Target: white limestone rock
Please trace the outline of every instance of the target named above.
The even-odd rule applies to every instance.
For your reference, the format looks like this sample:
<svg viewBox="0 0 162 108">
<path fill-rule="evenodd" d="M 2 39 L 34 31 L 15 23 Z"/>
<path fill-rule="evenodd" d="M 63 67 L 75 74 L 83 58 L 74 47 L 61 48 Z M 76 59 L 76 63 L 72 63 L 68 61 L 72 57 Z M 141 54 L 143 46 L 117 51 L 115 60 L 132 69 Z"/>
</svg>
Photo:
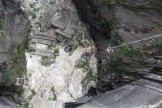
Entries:
<svg viewBox="0 0 162 108">
<path fill-rule="evenodd" d="M 82 85 L 81 82 L 84 78 L 86 76 L 86 72 L 85 74 L 82 69 L 79 68 L 79 69 L 75 66 L 77 62 L 81 59 L 82 55 L 86 52 L 89 51 L 88 48 L 84 48 L 78 47 L 70 57 L 68 53 L 67 53 L 61 48 L 60 47 L 59 55 L 56 59 L 56 61 L 48 67 L 43 66 L 41 63 L 41 58 L 36 57 L 38 56 L 33 56 L 31 57 L 29 53 L 26 53 L 27 61 L 27 68 L 28 74 L 31 74 L 28 79 L 29 79 L 29 85 L 31 89 L 37 90 L 38 93 L 42 91 L 43 90 L 47 91 L 51 89 L 51 87 L 54 87 L 58 99 L 61 99 L 66 102 L 75 101 L 75 99 L 77 99 L 83 96 L 88 91 L 83 91 Z M 93 62 L 94 67 L 97 67 L 96 59 L 95 57 L 91 57 Z M 94 74 L 94 76 L 96 72 L 96 68 L 93 68 Z M 88 85 L 91 86 L 95 86 L 93 85 Z"/>
<path fill-rule="evenodd" d="M 24 96 L 27 98 L 31 95 L 31 91 L 29 90 L 35 90 L 36 94 L 31 100 L 31 104 L 34 100 L 44 99 L 48 99 L 53 97 L 53 93 L 50 89 L 54 87 L 54 91 L 58 100 L 61 100 L 65 102 L 74 102 L 79 98 L 83 97 L 87 92 L 89 87 L 94 86 L 95 86 L 95 82 L 93 81 L 89 81 L 88 85 L 83 85 L 82 86 L 81 81 L 85 78 L 86 74 L 81 68 L 77 68 L 76 66 L 80 61 L 82 57 L 85 53 L 89 53 L 90 57 L 89 66 L 92 68 L 93 72 L 93 76 L 95 76 L 97 71 L 97 60 L 95 56 L 94 55 L 94 48 L 93 43 L 88 46 L 92 45 L 92 47 L 79 47 L 75 50 L 73 52 L 71 55 L 63 50 L 65 46 L 56 44 L 50 51 L 53 51 L 54 47 L 58 48 L 60 54 L 56 57 L 55 61 L 48 66 L 45 66 L 41 63 L 42 59 L 41 54 L 44 54 L 45 51 L 49 51 L 48 46 L 49 45 L 44 45 L 39 43 L 47 43 L 46 41 L 41 42 L 40 38 L 44 40 L 49 40 L 54 39 L 53 42 L 56 38 L 50 38 L 56 36 L 60 33 L 61 35 L 64 35 L 64 39 L 68 39 L 69 40 L 74 41 L 73 37 L 72 37 L 74 24 L 67 22 L 66 26 L 64 31 L 57 33 L 55 32 L 57 31 L 54 27 L 49 30 L 48 29 L 45 33 L 52 35 L 53 36 L 47 36 L 46 34 L 36 35 L 34 33 L 35 31 L 40 30 L 40 28 L 36 26 L 36 22 L 40 22 L 41 16 L 44 13 L 48 14 L 49 13 L 45 10 L 51 5 L 45 0 L 23 0 L 25 1 L 21 4 L 23 5 L 23 9 L 29 13 L 33 12 L 33 8 L 30 7 L 31 2 L 36 8 L 40 8 L 40 9 L 36 14 L 36 19 L 30 19 L 33 27 L 32 30 L 33 35 L 30 35 L 36 38 L 39 36 L 39 42 L 38 39 L 35 45 L 34 43 L 34 48 L 39 55 L 33 55 L 32 53 L 26 52 L 27 70 L 28 85 L 27 86 L 23 85 L 26 89 Z M 53 7 L 54 11 L 55 12 L 50 13 L 44 21 L 42 28 L 46 25 L 47 19 L 52 19 L 56 20 L 60 17 L 60 13 L 58 11 L 61 11 L 63 7 L 61 7 L 63 4 L 66 8 L 66 6 L 63 1 L 64 0 L 56 0 L 55 4 L 57 8 L 57 12 L 56 11 Z M 82 32 L 86 31 L 80 26 L 78 26 L 82 31 Z M 62 5 L 60 7 L 59 4 L 61 4 Z M 31 44 L 30 47 L 32 46 Z"/>
</svg>

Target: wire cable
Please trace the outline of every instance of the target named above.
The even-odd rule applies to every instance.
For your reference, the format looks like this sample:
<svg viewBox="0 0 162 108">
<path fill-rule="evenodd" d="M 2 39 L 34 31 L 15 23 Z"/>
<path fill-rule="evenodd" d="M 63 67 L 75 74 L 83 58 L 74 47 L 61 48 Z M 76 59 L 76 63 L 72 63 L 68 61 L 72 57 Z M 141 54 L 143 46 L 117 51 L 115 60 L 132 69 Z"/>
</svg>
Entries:
<svg viewBox="0 0 162 108">
<path fill-rule="evenodd" d="M 113 49 L 123 46 L 135 43 L 141 42 L 142 41 L 151 39 L 156 38 L 162 36 L 162 34 L 158 35 L 156 35 L 151 37 L 145 38 L 131 42 L 120 45 L 113 47 L 108 47 L 107 50 L 108 54 L 110 52 L 113 52 Z"/>
</svg>

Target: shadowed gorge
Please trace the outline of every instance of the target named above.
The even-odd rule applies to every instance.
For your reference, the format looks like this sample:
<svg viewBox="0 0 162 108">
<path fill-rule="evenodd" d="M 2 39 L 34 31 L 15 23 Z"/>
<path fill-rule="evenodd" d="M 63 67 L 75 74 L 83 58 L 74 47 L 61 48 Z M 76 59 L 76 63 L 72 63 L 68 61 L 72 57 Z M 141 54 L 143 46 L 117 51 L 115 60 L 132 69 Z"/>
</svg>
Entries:
<svg viewBox="0 0 162 108">
<path fill-rule="evenodd" d="M 75 0 L 1 0 L 0 3 L 0 108 L 18 108 L 63 108 L 65 105 L 65 108 L 120 108 L 118 107 L 125 108 L 131 107 L 152 108 L 157 107 L 161 108 L 162 90 L 162 76 L 161 72 L 162 66 L 162 0 Z"/>
<path fill-rule="evenodd" d="M 108 46 L 110 46 L 111 37 L 111 33 L 113 24 L 115 24 L 115 19 L 114 21 L 113 17 L 111 21 L 107 21 L 103 16 L 102 18 L 99 8 L 101 8 L 97 6 L 93 0 L 85 1 L 87 0 L 81 0 L 83 1 L 78 0 L 74 0 L 71 2 L 73 2 L 77 10 L 77 12 L 82 22 L 86 25 L 90 35 L 94 41 L 97 48 L 97 52 L 96 55 L 98 59 L 98 79 L 100 79 L 100 73 L 102 73 L 102 66 L 101 61 L 104 60 L 108 61 L 108 55 L 106 50 Z M 113 85 L 110 82 L 104 85 L 103 83 L 103 88 L 101 87 L 97 88 L 102 91 L 109 90 L 111 90 Z M 113 44 L 117 43 L 115 42 L 115 40 Z M 115 83 L 117 82 L 112 82 Z"/>
</svg>

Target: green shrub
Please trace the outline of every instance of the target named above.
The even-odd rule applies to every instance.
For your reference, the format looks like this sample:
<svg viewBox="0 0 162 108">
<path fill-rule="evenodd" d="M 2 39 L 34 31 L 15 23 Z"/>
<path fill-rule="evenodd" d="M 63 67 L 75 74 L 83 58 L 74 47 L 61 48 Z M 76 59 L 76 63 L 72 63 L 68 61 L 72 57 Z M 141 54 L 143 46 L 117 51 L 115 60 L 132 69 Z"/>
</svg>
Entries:
<svg viewBox="0 0 162 108">
<path fill-rule="evenodd" d="M 36 95 L 36 93 L 34 89 L 32 89 L 31 92 L 32 92 L 32 96 Z"/>
<path fill-rule="evenodd" d="M 53 94 L 53 97 L 49 100 L 57 100 L 57 98 L 56 94 L 55 89 L 56 88 L 52 87 L 51 90 Z"/>
<path fill-rule="evenodd" d="M 52 49 L 53 46 L 52 45 L 48 45 L 47 49 L 48 47 L 48 49 Z"/>
<path fill-rule="evenodd" d="M 5 71 L 3 74 L 3 78 L 6 80 L 10 80 L 12 76 L 12 72 L 9 70 Z"/>
<path fill-rule="evenodd" d="M 32 15 L 32 19 L 36 19 L 36 15 L 33 11 Z"/>
<path fill-rule="evenodd" d="M 24 104 L 24 108 L 29 108 L 29 102 L 27 102 Z"/>
<path fill-rule="evenodd" d="M 29 23 L 26 27 L 30 33 L 32 31 L 32 27 L 34 27 Z"/>
<path fill-rule="evenodd" d="M 57 47 L 55 50 L 54 48 L 54 53 L 59 53 L 59 49 Z"/>
<path fill-rule="evenodd" d="M 17 92 L 18 95 L 21 96 L 24 94 L 25 89 L 21 87 L 21 88 L 18 89 Z"/>
<path fill-rule="evenodd" d="M 111 30 L 111 33 L 110 34 L 113 39 L 116 35 L 116 31 L 115 30 Z"/>
<path fill-rule="evenodd" d="M 59 56 L 59 48 L 55 47 L 57 48 L 54 48 L 54 53 L 53 51 L 54 56 Z"/>
<path fill-rule="evenodd" d="M 27 50 L 28 53 L 32 52 L 36 52 L 36 51 L 33 47 L 29 47 Z"/>
<path fill-rule="evenodd" d="M 84 80 L 81 81 L 81 84 L 84 84 L 84 81 L 86 81 L 86 79 L 93 79 L 94 78 L 93 73 L 93 71 L 89 64 L 89 58 L 85 56 L 81 59 L 83 59 L 81 63 L 76 66 L 78 68 L 82 68 L 84 73 L 86 73 L 86 77 L 82 79 Z"/>
<path fill-rule="evenodd" d="M 158 45 L 162 45 L 162 40 L 159 40 L 158 43 Z"/>
<path fill-rule="evenodd" d="M 121 48 L 123 53 L 128 56 L 133 56 L 134 55 L 134 51 L 133 48 L 123 42 L 120 42 L 120 45 L 122 45 Z"/>
<path fill-rule="evenodd" d="M 18 47 L 15 45 L 13 46 L 12 47 L 12 53 L 13 55 L 17 55 L 18 51 Z"/>
</svg>

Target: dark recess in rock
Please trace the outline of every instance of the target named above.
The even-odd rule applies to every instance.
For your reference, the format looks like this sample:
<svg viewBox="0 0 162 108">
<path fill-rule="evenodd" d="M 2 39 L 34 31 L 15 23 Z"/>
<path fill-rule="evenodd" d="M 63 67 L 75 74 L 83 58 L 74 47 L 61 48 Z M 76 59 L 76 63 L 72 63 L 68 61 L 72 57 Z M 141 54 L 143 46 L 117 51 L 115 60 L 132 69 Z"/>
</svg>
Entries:
<svg viewBox="0 0 162 108">
<path fill-rule="evenodd" d="M 101 85 L 98 84 L 97 90 L 101 92 L 105 92 L 108 90 L 116 89 L 115 88 L 130 82 L 140 77 L 151 70 L 155 62 L 154 56 L 161 55 L 161 45 L 157 46 L 155 44 L 151 44 L 147 41 L 134 44 L 131 45 L 130 48 L 132 51 L 130 55 L 124 49 L 120 49 L 117 54 L 118 55 L 113 54 L 109 56 L 106 50 L 108 46 L 114 46 L 119 45 L 121 41 L 126 42 L 130 42 L 145 38 L 146 37 L 156 35 L 162 33 L 162 13 L 162 6 L 161 0 L 151 0 L 147 2 L 146 1 L 132 0 L 119 0 L 113 5 L 108 5 L 104 4 L 101 6 L 97 6 L 94 2 L 94 0 L 72 0 L 77 10 L 79 16 L 83 23 L 88 27 L 89 33 L 95 44 L 97 48 L 97 53 L 96 55 L 98 59 L 98 80 Z M 109 70 L 105 70 L 106 66 L 102 65 L 103 61 L 107 64 L 109 64 Z M 162 38 L 160 37 L 154 40 L 162 40 Z M 153 58 L 150 62 L 149 58 Z M 135 77 L 132 79 L 132 75 Z"/>
<path fill-rule="evenodd" d="M 95 43 L 96 46 L 98 51 L 97 51 L 98 63 L 98 74 L 100 74 L 100 70 L 101 72 L 102 70 L 101 60 L 107 58 L 107 54 L 106 50 L 110 43 L 111 38 L 110 34 L 111 32 L 111 28 L 112 22 L 106 21 L 106 19 L 102 17 L 97 6 L 95 5 L 93 0 L 73 0 L 73 2 L 77 9 L 78 14 L 83 23 L 88 26 L 89 33 L 91 37 Z M 100 89 L 102 92 L 105 91 L 113 89 L 114 84 L 110 83 L 110 82 L 106 84 L 107 83 L 103 82 L 104 87 L 100 87 L 102 88 L 102 90 Z M 99 76 L 101 75 L 97 75 Z M 116 83 L 115 81 L 114 83 Z"/>
<path fill-rule="evenodd" d="M 69 52 L 73 49 L 72 48 L 68 46 L 67 47 L 66 46 L 64 50 L 65 52 Z"/>
</svg>

